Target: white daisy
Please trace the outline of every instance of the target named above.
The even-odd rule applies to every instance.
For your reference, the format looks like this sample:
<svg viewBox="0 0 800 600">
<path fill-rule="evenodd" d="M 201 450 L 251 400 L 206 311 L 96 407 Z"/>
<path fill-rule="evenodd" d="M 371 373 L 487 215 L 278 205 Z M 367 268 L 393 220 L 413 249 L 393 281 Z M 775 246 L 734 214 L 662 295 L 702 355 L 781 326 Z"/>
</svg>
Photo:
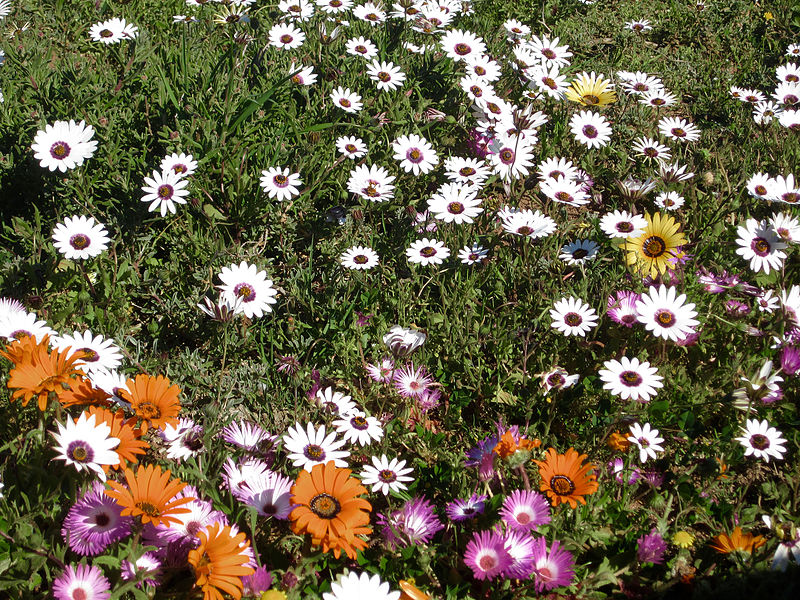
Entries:
<svg viewBox="0 0 800 600">
<path fill-rule="evenodd" d="M 383 11 L 376 5 L 371 2 L 364 3 L 366 4 L 356 6 L 353 10 L 353 16 L 368 23 L 374 27 L 382 23 L 386 20 L 386 13 Z"/>
<path fill-rule="evenodd" d="M 97 147 L 97 142 L 92 140 L 94 130 L 91 125 L 86 125 L 84 121 L 76 124 L 74 120 L 68 121 L 57 121 L 52 125 L 48 124 L 44 131 L 37 131 L 32 146 L 34 157 L 40 161 L 39 165 L 52 171 L 57 169 L 63 173 L 82 165 L 85 160 L 92 157 Z"/>
<path fill-rule="evenodd" d="M 68 259 L 85 259 L 97 256 L 103 252 L 108 246 L 110 239 L 103 224 L 95 222 L 94 218 L 82 216 L 66 217 L 65 222 L 57 224 L 52 233 L 55 248 Z"/>
<path fill-rule="evenodd" d="M 262 171 L 262 175 L 260 179 L 260 185 L 270 198 L 282 201 L 292 199 L 300 194 L 299 187 L 303 184 L 299 173 L 291 173 L 288 168 L 273 167 Z"/>
<path fill-rule="evenodd" d="M 478 244 L 474 244 L 471 246 L 467 245 L 459 251 L 458 256 L 463 264 L 472 265 L 480 262 L 488 256 L 488 250 L 487 250 Z"/>
<path fill-rule="evenodd" d="M 336 141 L 336 146 L 338 151 L 349 159 L 354 160 L 363 156 L 367 153 L 367 146 L 362 139 L 351 136 L 338 137 Z"/>
<path fill-rule="evenodd" d="M 90 38 L 94 41 L 110 44 L 118 43 L 124 39 L 134 39 L 138 34 L 138 28 L 132 24 L 126 22 L 125 19 L 113 18 L 112 19 L 92 25 L 89 32 Z"/>
<path fill-rule="evenodd" d="M 487 55 L 480 56 L 476 55 L 471 55 L 466 59 L 465 71 L 467 75 L 476 77 L 481 80 L 490 83 L 498 80 L 501 75 L 500 65 Z"/>
<path fill-rule="evenodd" d="M 686 295 L 682 294 L 676 297 L 676 288 L 661 285 L 657 288 L 651 285 L 647 294 L 643 294 L 636 304 L 637 317 L 638 321 L 644 324 L 647 330 L 660 337 L 674 341 L 678 341 L 695 332 L 694 327 L 700 323 L 695 318 L 697 314 L 694 303 L 685 303 Z"/>
<path fill-rule="evenodd" d="M 334 104 L 345 111 L 345 112 L 353 114 L 361 110 L 363 106 L 360 95 L 350 90 L 349 88 L 343 89 L 340 85 L 329 95 Z"/>
<path fill-rule="evenodd" d="M 540 187 L 542 193 L 554 202 L 559 203 L 567 204 L 575 207 L 585 205 L 589 203 L 589 195 L 585 192 L 581 183 L 562 177 L 555 179 L 547 179 L 541 182 Z"/>
<path fill-rule="evenodd" d="M 340 257 L 340 261 L 343 266 L 350 269 L 361 270 L 368 270 L 378 265 L 379 259 L 378 255 L 375 251 L 368 247 L 358 246 L 353 246 L 344 252 Z"/>
<path fill-rule="evenodd" d="M 593 328 L 597 326 L 597 312 L 587 304 L 583 303 L 580 299 L 571 296 L 563 298 L 555 303 L 553 309 L 550 309 L 550 315 L 553 320 L 551 327 L 560 331 L 566 336 L 572 336 L 572 335 L 584 337 Z"/>
<path fill-rule="evenodd" d="M 122 357 L 119 346 L 116 345 L 113 339 L 106 339 L 101 335 L 93 336 L 89 330 L 82 333 L 76 331 L 71 335 L 58 336 L 52 340 L 52 345 L 60 351 L 70 350 L 70 353 L 83 352 L 84 356 L 74 364 L 88 373 L 99 370 L 114 370 L 120 366 Z"/>
<path fill-rule="evenodd" d="M 474 218 L 484 211 L 480 206 L 481 200 L 477 198 L 477 191 L 474 187 L 453 183 L 446 183 L 441 186 L 437 192 L 427 202 L 429 212 L 433 214 L 436 219 L 451 223 L 461 224 L 466 223 L 472 223 Z"/>
<path fill-rule="evenodd" d="M 612 395 L 619 396 L 625 400 L 633 400 L 641 402 L 648 402 L 657 393 L 655 388 L 663 388 L 663 377 L 656 375 L 658 371 L 647 362 L 641 362 L 636 358 L 630 359 L 624 356 L 619 360 L 611 360 L 604 362 L 604 368 L 598 372 L 604 384 L 603 388 L 609 390 Z"/>
<path fill-rule="evenodd" d="M 324 424 L 317 429 L 309 422 L 305 431 L 298 422 L 294 427 L 289 427 L 288 432 L 282 439 L 289 458 L 295 467 L 301 467 L 310 473 L 314 465 L 321 464 L 333 460 L 336 466 L 342 468 L 347 467 L 347 463 L 344 459 L 350 455 L 349 451 L 339 449 L 345 444 L 345 440 L 336 440 L 336 433 L 331 433 L 326 436 L 326 430 Z"/>
<path fill-rule="evenodd" d="M 755 122 L 760 125 L 765 125 L 770 123 L 774 118 L 779 117 L 784 112 L 779 105 L 771 101 L 764 102 L 761 102 L 755 105 L 753 109 L 753 118 Z"/>
<path fill-rule="evenodd" d="M 595 112 L 587 110 L 574 114 L 570 120 L 570 129 L 576 140 L 590 148 L 599 148 L 606 145 L 611 137 L 612 129 L 605 117 Z"/>
<path fill-rule="evenodd" d="M 376 574 L 370 576 L 368 573 L 364 572 L 359 575 L 352 570 L 346 575 L 342 575 L 337 581 L 332 583 L 330 593 L 323 593 L 323 600 L 354 600 L 358 599 L 381 600 L 398 600 L 400 592 L 390 590 L 389 584 L 381 581 L 380 576 Z"/>
<path fill-rule="evenodd" d="M 398 357 L 410 355 L 412 353 L 424 344 L 427 338 L 427 334 L 419 330 L 415 329 L 405 328 L 395 324 L 382 338 L 384 343 L 394 355 Z M 392 363 L 392 371 L 395 367 Z"/>
<path fill-rule="evenodd" d="M 191 154 L 179 153 L 181 154 L 174 153 L 162 159 L 160 166 L 161 171 L 171 171 L 180 176 L 191 176 L 196 171 L 198 164 Z"/>
<path fill-rule="evenodd" d="M 776 231 L 765 221 L 758 221 L 752 218 L 747 220 L 746 224 L 737 228 L 738 237 L 736 241 L 739 247 L 735 252 L 749 261 L 751 270 L 757 273 L 762 271 L 769 275 L 771 269 L 780 269 L 786 256 L 784 250 L 787 246 L 778 235 Z"/>
<path fill-rule="evenodd" d="M 647 162 L 654 160 L 661 162 L 671 160 L 671 153 L 669 147 L 659 143 L 655 139 L 643 136 L 634 141 L 632 149 Z"/>
<path fill-rule="evenodd" d="M 551 218 L 543 214 L 538 210 L 534 212 L 529 209 L 513 212 L 505 214 L 501 217 L 503 229 L 507 232 L 514 235 L 520 235 L 534 239 L 548 236 L 555 232 L 557 227 L 555 221 Z"/>
<path fill-rule="evenodd" d="M 405 468 L 406 461 L 395 458 L 389 461 L 385 454 L 380 457 L 375 456 L 371 457 L 372 465 L 365 466 L 361 474 L 362 483 L 365 485 L 372 485 L 372 492 L 381 491 L 384 495 L 388 495 L 390 491 L 398 492 L 407 489 L 406 483 L 415 480 L 408 475 L 413 472 L 413 468 Z"/>
<path fill-rule="evenodd" d="M 455 183 L 459 183 L 463 185 L 469 185 L 478 187 L 482 186 L 491 173 L 490 169 L 483 160 L 458 157 L 450 157 L 444 161 L 444 166 L 446 170 L 446 177 Z"/>
<path fill-rule="evenodd" d="M 743 436 L 735 438 L 741 445 L 745 447 L 745 456 L 752 455 L 757 458 L 761 458 L 768 463 L 771 456 L 781 461 L 786 450 L 785 446 L 786 440 L 782 436 L 781 432 L 775 428 L 770 426 L 766 419 L 760 422 L 756 419 L 747 419 L 746 426 L 742 428 Z"/>
<path fill-rule="evenodd" d="M 773 290 L 762 290 L 759 296 L 756 297 L 756 306 L 760 312 L 772 313 L 778 308 L 780 301 L 778 297 L 774 295 Z"/>
<path fill-rule="evenodd" d="M 529 87 L 532 85 L 537 89 L 547 96 L 554 99 L 559 100 L 563 98 L 569 85 L 566 75 L 560 74 L 558 66 L 554 66 L 549 69 L 540 65 L 529 68 L 525 70 L 525 76 L 530 80 Z"/>
<path fill-rule="evenodd" d="M 0 316 L 0 338 L 4 338 L 10 340 L 20 339 L 26 336 L 34 337 L 40 342 L 47 335 L 54 335 L 55 331 L 49 327 L 45 321 L 38 320 L 37 314 L 22 310 L 10 312 L 4 315 Z"/>
<path fill-rule="evenodd" d="M 646 105 L 656 109 L 671 106 L 677 103 L 677 98 L 674 94 L 663 88 L 653 89 L 641 95 L 639 101 L 640 104 Z"/>
<path fill-rule="evenodd" d="M 107 480 L 102 465 L 111 466 L 119 464 L 120 458 L 117 452 L 113 450 L 119 445 L 120 439 L 110 436 L 111 432 L 110 426 L 103 422 L 96 425 L 96 416 L 83 411 L 77 420 L 67 417 L 65 426 L 57 422 L 58 432 L 50 432 L 58 444 L 53 448 L 58 454 L 54 460 L 64 460 L 66 464 L 71 464 L 79 471 L 85 470 L 95 472 L 102 481 Z"/>
<path fill-rule="evenodd" d="M 346 417 L 332 422 L 338 433 L 342 434 L 345 441 L 353 444 L 357 443 L 363 446 L 369 445 L 373 441 L 378 441 L 383 438 L 384 432 L 377 417 L 368 416 L 360 411 L 355 411 Z"/>
<path fill-rule="evenodd" d="M 785 177 L 779 175 L 774 178 L 770 198 L 771 200 L 790 204 L 796 204 L 800 203 L 800 186 L 795 186 L 794 174 L 789 174 Z"/>
<path fill-rule="evenodd" d="M 286 50 L 296 49 L 302 45 L 306 38 L 305 33 L 290 23 L 276 23 L 268 32 L 269 41 L 271 46 Z"/>
<path fill-rule="evenodd" d="M 346 417 L 358 411 L 357 406 L 350 396 L 336 390 L 330 386 L 316 392 L 314 399 L 315 403 L 322 409 L 335 416 Z"/>
<path fill-rule="evenodd" d="M 290 80 L 294 85 L 310 86 L 316 83 L 318 76 L 314 71 L 313 66 L 297 66 L 293 61 L 288 71 L 291 75 Z"/>
<path fill-rule="evenodd" d="M 378 53 L 378 49 L 373 42 L 363 37 L 360 37 L 351 39 L 345 44 L 346 50 L 349 54 L 363 57 L 367 59 L 375 57 Z"/>
<path fill-rule="evenodd" d="M 768 221 L 773 230 L 779 235 L 781 239 L 788 243 L 796 243 L 800 241 L 800 220 L 788 213 L 780 212 L 772 215 Z"/>
<path fill-rule="evenodd" d="M 424 138 L 415 134 L 399 136 L 392 144 L 395 159 L 400 161 L 400 167 L 406 172 L 413 172 L 414 175 L 426 174 L 433 170 L 439 161 L 438 156 L 430 143 Z"/>
<path fill-rule="evenodd" d="M 754 198 L 766 200 L 772 200 L 773 194 L 774 196 L 773 190 L 775 187 L 775 179 L 764 173 L 758 172 L 750 177 L 746 184 L 749 194 Z"/>
<path fill-rule="evenodd" d="M 359 165 L 350 172 L 350 176 L 348 180 L 347 187 L 349 191 L 365 199 L 375 202 L 383 202 L 387 201 L 393 197 L 395 186 L 390 183 L 395 180 L 395 176 L 390 176 L 385 168 L 374 164 L 370 168 L 366 165 Z"/>
<path fill-rule="evenodd" d="M 378 90 L 383 91 L 392 91 L 400 87 L 406 79 L 406 75 L 397 66 L 390 62 L 374 60 L 367 66 L 367 73 L 372 81 L 376 82 Z"/>
<path fill-rule="evenodd" d="M 578 173 L 578 169 L 571 160 L 557 157 L 551 157 L 541 162 L 538 167 L 538 176 L 540 181 L 545 181 L 549 179 L 557 179 L 562 178 L 574 181 L 577 177 Z"/>
<path fill-rule="evenodd" d="M 271 305 L 277 302 L 276 298 L 277 292 L 273 286 L 272 280 L 267 279 L 266 271 L 259 271 L 257 267 L 244 261 L 237 265 L 233 264 L 223 268 L 219 276 L 222 284 L 219 288 L 221 293 L 225 295 L 229 302 L 237 306 L 236 313 L 244 313 L 248 318 L 261 317 L 265 313 L 273 312 Z"/>
<path fill-rule="evenodd" d="M 149 203 L 148 212 L 160 210 L 162 216 L 166 216 L 167 211 L 176 214 L 175 204 L 186 204 L 189 192 L 186 188 L 189 181 L 171 170 L 161 172 L 153 171 L 153 177 L 144 177 L 145 184 L 141 189 L 145 194 L 140 201 Z"/>
<path fill-rule="evenodd" d="M 534 155 L 533 140 L 516 136 L 500 135 L 493 140 L 490 146 L 490 153 L 489 158 L 496 174 L 505 181 L 509 181 L 521 176 L 528 176 L 528 167 L 532 164 Z"/>
<path fill-rule="evenodd" d="M 409 262 L 426 266 L 432 264 L 439 265 L 450 255 L 450 250 L 444 246 L 444 243 L 435 239 L 423 238 L 412 243 L 410 247 L 406 249 L 406 254 Z"/>
<path fill-rule="evenodd" d="M 633 215 L 626 211 L 616 210 L 603 216 L 600 221 L 601 230 L 610 237 L 615 238 L 624 238 L 637 237 L 643 233 L 647 223 L 646 219 L 640 215 Z"/>
<path fill-rule="evenodd" d="M 446 55 L 455 61 L 466 61 L 471 57 L 479 57 L 486 53 L 486 45 L 480 37 L 468 31 L 455 29 L 447 31 L 440 40 L 440 44 Z"/>
<path fill-rule="evenodd" d="M 690 122 L 684 119 L 669 117 L 663 117 L 658 124 L 660 133 L 664 136 L 677 141 L 686 142 L 693 142 L 698 140 L 700 136 L 700 130 Z"/>
<path fill-rule="evenodd" d="M 654 202 L 657 206 L 668 211 L 676 210 L 683 206 L 685 200 L 681 195 L 674 191 L 669 191 L 667 192 L 662 192 L 657 195 Z"/>
<path fill-rule="evenodd" d="M 639 458 L 642 463 L 646 462 L 648 458 L 657 458 L 656 452 L 664 452 L 663 448 L 660 444 L 665 440 L 659 436 L 659 430 L 651 428 L 650 423 L 645 423 L 643 426 L 638 423 L 633 423 L 629 428 L 631 435 L 626 439 L 639 447 Z"/>
</svg>

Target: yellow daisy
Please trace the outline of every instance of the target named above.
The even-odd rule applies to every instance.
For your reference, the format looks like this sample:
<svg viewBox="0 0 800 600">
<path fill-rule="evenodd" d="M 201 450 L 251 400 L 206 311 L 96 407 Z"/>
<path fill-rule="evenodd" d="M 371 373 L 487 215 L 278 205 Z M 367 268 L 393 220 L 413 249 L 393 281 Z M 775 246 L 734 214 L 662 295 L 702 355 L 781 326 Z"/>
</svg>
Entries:
<svg viewBox="0 0 800 600">
<path fill-rule="evenodd" d="M 585 106 L 604 106 L 616 102 L 617 98 L 613 85 L 610 81 L 604 78 L 602 74 L 597 75 L 593 72 L 589 73 L 583 72 L 577 76 L 566 91 L 566 95 L 569 100 L 580 103 Z"/>
<path fill-rule="evenodd" d="M 626 260 L 627 265 L 636 265 L 639 271 L 645 276 L 655 277 L 659 274 L 675 268 L 675 264 L 670 260 L 680 258 L 683 254 L 678 248 L 687 243 L 687 239 L 679 231 L 680 225 L 670 216 L 662 216 L 659 212 L 653 215 L 645 215 L 647 224 L 643 232 L 639 237 L 627 239 L 624 247 L 627 253 Z"/>
</svg>

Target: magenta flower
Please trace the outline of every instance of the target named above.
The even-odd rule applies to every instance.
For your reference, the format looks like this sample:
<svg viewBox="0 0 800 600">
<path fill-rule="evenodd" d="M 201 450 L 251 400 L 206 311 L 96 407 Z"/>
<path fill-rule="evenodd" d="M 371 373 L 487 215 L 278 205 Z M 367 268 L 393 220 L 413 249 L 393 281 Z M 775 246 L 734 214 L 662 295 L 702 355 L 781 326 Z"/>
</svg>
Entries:
<svg viewBox="0 0 800 600">
<path fill-rule="evenodd" d="M 459 522 L 469 520 L 483 513 L 485 509 L 485 502 L 488 496 L 474 494 L 468 499 L 457 499 L 447 504 L 446 509 L 447 516 L 454 522 Z"/>
<path fill-rule="evenodd" d="M 89 556 L 94 556 L 103 552 L 109 545 L 130 535 L 133 521 L 131 517 L 121 515 L 122 508 L 112 499 L 104 494 L 105 485 L 96 481 L 93 486 L 73 505 L 64 521 L 61 533 L 64 539 L 72 550 L 78 554 Z"/>
<path fill-rule="evenodd" d="M 242 577 L 243 589 L 244 596 L 252 596 L 259 597 L 263 592 L 267 591 L 271 588 L 273 581 L 272 575 L 265 566 L 255 567 L 255 572 L 251 575 Z"/>
<path fill-rule="evenodd" d="M 781 371 L 789 376 L 795 376 L 800 370 L 800 348 L 793 346 L 784 346 L 781 352 Z"/>
<path fill-rule="evenodd" d="M 388 515 L 378 514 L 377 523 L 383 526 L 382 532 L 388 544 L 391 548 L 422 544 L 430 541 L 434 534 L 445 527 L 433 511 L 433 504 L 423 497 L 416 497 L 409 501 L 399 510 L 395 511 Z"/>
<path fill-rule="evenodd" d="M 512 561 L 505 570 L 504 576 L 508 578 L 519 579 L 528 579 L 534 571 L 534 538 L 527 532 L 520 530 L 507 530 L 505 536 L 505 547 L 511 557 Z"/>
<path fill-rule="evenodd" d="M 494 475 L 494 459 L 495 455 L 493 451 L 497 444 L 499 439 L 497 436 L 490 436 L 479 442 L 477 446 L 471 449 L 466 452 L 467 459 L 465 463 L 467 467 L 479 467 L 479 478 L 484 481 L 491 479 Z"/>
<path fill-rule="evenodd" d="M 617 291 L 615 296 L 609 296 L 607 302 L 607 315 L 614 321 L 627 327 L 631 327 L 637 323 L 637 312 L 635 307 L 637 302 L 641 299 L 641 295 L 631 291 Z"/>
<path fill-rule="evenodd" d="M 654 527 L 650 533 L 644 535 L 637 540 L 637 557 L 640 562 L 649 562 L 655 564 L 663 564 L 664 560 L 664 554 L 667 548 L 666 542 Z"/>
<path fill-rule="evenodd" d="M 472 540 L 467 545 L 464 560 L 467 565 L 473 572 L 475 578 L 481 580 L 491 580 L 501 575 L 509 566 L 512 562 L 512 558 L 505 546 L 505 540 L 498 534 L 492 531 L 474 532 Z"/>
<path fill-rule="evenodd" d="M 550 551 L 548 553 L 546 539 L 537 537 L 534 541 L 534 581 L 535 587 L 538 592 L 551 590 L 557 587 L 570 585 L 574 577 L 574 559 L 571 553 L 563 549 L 557 540 L 553 541 Z"/>
<path fill-rule="evenodd" d="M 523 531 L 535 531 L 538 526 L 546 524 L 551 521 L 549 508 L 550 504 L 542 495 L 534 491 L 516 490 L 504 500 L 500 515 L 504 522 L 513 529 Z"/>
<path fill-rule="evenodd" d="M 74 600 L 78 598 L 90 598 L 94 600 L 107 600 L 110 596 L 110 586 L 109 582 L 100 569 L 94 566 L 79 565 L 75 567 L 68 565 L 66 569 L 53 583 L 52 592 L 55 600 Z"/>
<path fill-rule="evenodd" d="M 434 383 L 433 379 L 428 373 L 424 366 L 417 368 L 412 363 L 394 372 L 394 385 L 398 392 L 401 396 L 418 398 Z"/>
</svg>

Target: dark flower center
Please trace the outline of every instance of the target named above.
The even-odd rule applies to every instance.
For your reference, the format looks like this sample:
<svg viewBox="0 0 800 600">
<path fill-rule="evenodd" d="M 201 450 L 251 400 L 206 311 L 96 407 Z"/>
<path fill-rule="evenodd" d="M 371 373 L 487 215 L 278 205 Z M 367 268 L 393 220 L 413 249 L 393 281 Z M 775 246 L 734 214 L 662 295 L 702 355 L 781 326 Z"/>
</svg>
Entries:
<svg viewBox="0 0 800 600">
<path fill-rule="evenodd" d="M 761 196 L 767 194 L 767 190 L 765 186 L 760 184 L 755 186 L 754 190 L 756 194 Z"/>
<path fill-rule="evenodd" d="M 68 446 L 66 454 L 72 460 L 79 463 L 85 463 L 92 462 L 94 457 L 94 453 L 91 447 L 83 441 L 73 441 Z"/>
<path fill-rule="evenodd" d="M 758 255 L 763 257 L 769 254 L 771 249 L 771 246 L 768 241 L 760 237 L 756 237 L 751 243 L 751 249 Z"/>
<path fill-rule="evenodd" d="M 649 258 L 657 258 L 662 256 L 666 251 L 666 243 L 660 236 L 652 236 L 647 238 L 642 245 L 642 252 Z"/>
<path fill-rule="evenodd" d="M 793 204 L 800 202 L 800 193 L 794 192 L 788 192 L 783 194 L 782 194 L 781 198 L 784 202 L 788 203 Z M 796 129 L 796 126 L 792 126 L 792 129 Z"/>
<path fill-rule="evenodd" d="M 530 235 L 534 231 L 531 227 L 524 225 L 517 229 L 517 233 L 521 235 Z"/>
<path fill-rule="evenodd" d="M 287 186 L 289 182 L 289 178 L 282 174 L 274 175 L 273 183 L 277 186 L 282 188 Z"/>
<path fill-rule="evenodd" d="M 650 158 L 656 158 L 659 154 L 658 150 L 653 147 L 649 147 L 644 149 L 644 155 Z"/>
<path fill-rule="evenodd" d="M 674 314 L 670 310 L 662 309 L 657 311 L 655 315 L 657 323 L 665 328 L 675 325 L 677 320 Z"/>
<path fill-rule="evenodd" d="M 616 224 L 616 230 L 622 233 L 629 233 L 634 230 L 634 226 L 630 222 L 624 221 Z"/>
<path fill-rule="evenodd" d="M 572 252 L 572 257 L 573 259 L 578 260 L 582 259 L 588 256 L 588 251 L 586 249 L 582 248 L 578 248 Z"/>
<path fill-rule="evenodd" d="M 309 507 L 318 517 L 326 519 L 333 519 L 341 510 L 341 506 L 339 501 L 334 497 L 326 493 L 321 493 L 312 498 L 309 503 Z"/>
<path fill-rule="evenodd" d="M 624 384 L 630 387 L 635 387 L 641 384 L 643 380 L 641 376 L 637 372 L 629 370 L 630 371 L 625 371 L 620 374 L 620 381 Z"/>
<path fill-rule="evenodd" d="M 397 481 L 397 474 L 393 471 L 389 469 L 384 469 L 379 472 L 378 475 L 379 480 L 385 483 L 391 483 Z"/>
<path fill-rule="evenodd" d="M 461 176 L 468 177 L 474 175 L 477 173 L 475 169 L 471 167 L 464 167 L 458 171 Z"/>
<path fill-rule="evenodd" d="M 425 247 L 420 250 L 420 255 L 426 258 L 428 258 L 432 257 L 436 254 L 436 250 L 434 247 L 428 246 L 429 247 Z"/>
<path fill-rule="evenodd" d="M 681 128 L 672 128 L 671 133 L 676 137 L 685 137 L 687 134 L 685 130 Z"/>
<path fill-rule="evenodd" d="M 480 97 L 484 94 L 482 88 L 476 85 L 474 85 L 470 87 L 470 92 L 476 97 Z"/>
<path fill-rule="evenodd" d="M 555 199 L 561 202 L 568 203 L 572 202 L 573 200 L 572 196 L 568 193 L 564 191 L 558 191 L 554 196 Z"/>
<path fill-rule="evenodd" d="M 515 156 L 513 151 L 509 148 L 504 148 L 500 151 L 499 156 L 500 160 L 505 164 L 509 164 L 513 163 Z"/>
<path fill-rule="evenodd" d="M 363 45 L 359 45 L 354 48 L 354 50 L 358 53 L 365 54 L 369 53 L 368 52 L 367 48 Z"/>
<path fill-rule="evenodd" d="M 651 104 L 655 106 L 662 106 L 662 105 L 666 104 L 666 100 L 660 97 L 656 97 L 651 100 Z"/>
<path fill-rule="evenodd" d="M 67 157 L 70 153 L 71 149 L 67 142 L 59 141 L 54 143 L 51 147 L 50 152 L 52 157 L 56 159 L 63 159 Z"/>
<path fill-rule="evenodd" d="M 109 29 L 104 29 L 99 32 L 100 37 L 105 38 L 109 38 L 113 36 L 113 32 Z"/>
<path fill-rule="evenodd" d="M 233 291 L 234 295 L 240 298 L 244 302 L 250 302 L 254 300 L 256 296 L 255 290 L 250 284 L 246 283 L 239 283 L 234 287 Z"/>
<path fill-rule="evenodd" d="M 593 94 L 584 94 L 582 97 L 583 102 L 587 105 L 596 105 L 600 103 L 600 98 Z"/>
<path fill-rule="evenodd" d="M 452 202 L 448 204 L 447 209 L 449 213 L 454 214 L 460 214 L 465 211 L 465 207 L 462 203 L 458 202 Z"/>
<path fill-rule="evenodd" d="M 391 76 L 388 72 L 382 71 L 377 74 L 378 79 L 382 82 L 388 82 L 391 80 Z"/>
<path fill-rule="evenodd" d="M 108 514 L 104 513 L 100 513 L 94 516 L 95 525 L 101 528 L 105 527 L 112 521 Z"/>
<path fill-rule="evenodd" d="M 498 562 L 494 556 L 487 554 L 485 554 L 478 560 L 481 570 L 485 571 L 489 571 L 493 569 L 497 566 Z"/>
<path fill-rule="evenodd" d="M 362 254 L 354 257 L 353 258 L 353 262 L 357 264 L 366 264 L 368 261 L 368 257 Z"/>
<path fill-rule="evenodd" d="M 752 447 L 758 450 L 762 451 L 768 448 L 770 444 L 769 439 L 765 436 L 761 434 L 755 434 L 750 437 L 750 443 Z"/>
<path fill-rule="evenodd" d="M 136 507 L 140 510 L 145 514 L 151 517 L 155 517 L 160 516 L 161 512 L 158 507 L 151 503 L 144 501 L 136 503 Z"/>
<path fill-rule="evenodd" d="M 356 146 L 353 144 L 346 144 L 345 146 L 345 150 L 350 153 L 354 153 L 358 150 Z"/>
<path fill-rule="evenodd" d="M 592 139 L 598 136 L 599 132 L 597 128 L 592 125 L 585 125 L 582 130 L 583 134 L 588 138 Z"/>
<path fill-rule="evenodd" d="M 170 199 L 172 196 L 174 191 L 171 185 L 164 184 L 159 186 L 157 190 L 157 195 L 162 199 Z"/>
<path fill-rule="evenodd" d="M 161 414 L 161 410 L 158 405 L 148 401 L 145 401 L 137 405 L 136 412 L 146 420 L 152 420 L 160 418 Z"/>
<path fill-rule="evenodd" d="M 563 376 L 559 373 L 554 373 L 549 375 L 547 379 L 547 383 L 552 387 L 560 387 L 564 384 L 565 380 Z"/>
<path fill-rule="evenodd" d="M 352 104 L 350 100 L 346 98 L 341 98 L 340 101 L 340 105 L 346 108 L 348 108 L 352 106 Z"/>
<path fill-rule="evenodd" d="M 582 317 L 578 314 L 573 312 L 569 312 L 564 317 L 564 322 L 571 327 L 575 327 L 580 325 L 583 321 Z"/>
<path fill-rule="evenodd" d="M 185 173 L 188 171 L 188 167 L 186 165 L 180 164 L 176 164 L 174 165 L 173 166 L 173 172 L 177 174 Z"/>
<path fill-rule="evenodd" d="M 422 162 L 423 158 L 422 152 L 416 148 L 411 148 L 407 151 L 406 155 L 406 159 L 414 163 L 418 163 Z"/>
<path fill-rule="evenodd" d="M 457 55 L 462 56 L 469 54 L 471 50 L 470 46 L 462 42 L 455 45 L 454 50 Z"/>
<path fill-rule="evenodd" d="M 324 449 L 320 446 L 315 444 L 308 444 L 304 449 L 304 454 L 308 459 L 316 461 L 322 461 L 325 457 L 325 453 Z"/>
<path fill-rule="evenodd" d="M 94 362 L 98 361 L 100 357 L 98 353 L 94 349 L 88 348 L 82 348 L 78 351 L 83 353 L 82 361 L 86 362 Z"/>
<path fill-rule="evenodd" d="M 564 475 L 554 475 L 550 481 L 550 487 L 552 491 L 561 496 L 566 496 L 572 494 L 575 489 L 575 484 L 570 478 Z"/>
<path fill-rule="evenodd" d="M 366 418 L 362 416 L 357 416 L 351 419 L 351 424 L 354 428 L 362 431 L 367 430 L 369 426 L 368 422 Z"/>
<path fill-rule="evenodd" d="M 70 239 L 70 245 L 77 250 L 81 250 L 86 248 L 90 245 L 90 241 L 89 237 L 84 234 L 75 234 Z"/>
<path fill-rule="evenodd" d="M 554 90 L 558 87 L 556 82 L 553 78 L 549 77 L 545 77 L 542 79 L 542 83 L 547 87 Z"/>
<path fill-rule="evenodd" d="M 549 48 L 546 48 L 541 51 L 542 55 L 546 57 L 547 59 L 551 60 L 556 59 L 557 55 L 553 50 Z"/>
</svg>

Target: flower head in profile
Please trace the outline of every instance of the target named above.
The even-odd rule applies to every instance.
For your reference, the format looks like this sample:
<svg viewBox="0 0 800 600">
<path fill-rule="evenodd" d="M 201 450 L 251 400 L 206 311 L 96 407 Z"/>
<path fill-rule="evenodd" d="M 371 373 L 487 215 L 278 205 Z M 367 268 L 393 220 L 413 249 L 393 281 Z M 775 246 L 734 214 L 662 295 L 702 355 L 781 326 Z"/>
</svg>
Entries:
<svg viewBox="0 0 800 600">
<path fill-rule="evenodd" d="M 735 552 L 746 554 L 751 554 L 757 549 L 766 543 L 766 539 L 762 536 L 755 536 L 749 532 L 745 532 L 737 525 L 730 534 L 722 532 L 711 539 L 710 547 L 723 554 L 729 554 Z"/>
<path fill-rule="evenodd" d="M 433 503 L 421 496 L 417 496 L 408 501 L 402 508 L 387 514 L 378 514 L 377 523 L 383 526 L 382 532 L 389 546 L 395 548 L 428 543 L 437 532 L 445 527 L 433 511 Z"/>
<path fill-rule="evenodd" d="M 243 586 L 242 577 L 253 574 L 255 570 L 249 565 L 251 558 L 246 551 L 250 545 L 244 533 L 235 533 L 230 526 L 225 526 L 217 522 L 198 532 L 199 546 L 189 551 L 188 562 L 194 571 L 196 578 L 196 585 L 204 592 L 204 600 L 222 599 L 222 591 L 236 597 L 240 599 Z"/>
</svg>

